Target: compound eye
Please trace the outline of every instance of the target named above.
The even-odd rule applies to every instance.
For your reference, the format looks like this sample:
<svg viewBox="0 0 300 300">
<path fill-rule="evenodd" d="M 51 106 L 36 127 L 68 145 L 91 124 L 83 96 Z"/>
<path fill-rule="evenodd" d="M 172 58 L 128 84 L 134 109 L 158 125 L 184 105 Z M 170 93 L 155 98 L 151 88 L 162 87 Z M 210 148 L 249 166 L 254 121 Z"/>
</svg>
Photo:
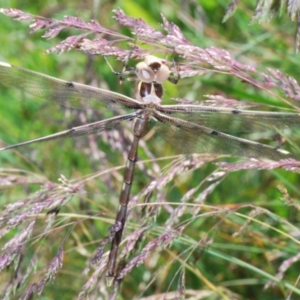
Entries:
<svg viewBox="0 0 300 300">
<path fill-rule="evenodd" d="M 161 84 L 168 80 L 169 77 L 171 73 L 170 69 L 165 65 L 163 63 L 160 68 L 156 73 L 156 82 Z"/>
<path fill-rule="evenodd" d="M 141 62 L 136 65 L 136 69 L 135 71 L 138 78 L 140 80 L 144 82 L 148 82 L 149 83 L 155 81 L 155 72 L 150 68 L 149 67 L 145 62 Z"/>
<path fill-rule="evenodd" d="M 142 75 L 143 81 L 147 81 L 151 80 L 151 76 L 152 77 L 150 73 L 149 74 L 149 70 L 141 70 L 140 73 L 141 77 Z"/>
</svg>

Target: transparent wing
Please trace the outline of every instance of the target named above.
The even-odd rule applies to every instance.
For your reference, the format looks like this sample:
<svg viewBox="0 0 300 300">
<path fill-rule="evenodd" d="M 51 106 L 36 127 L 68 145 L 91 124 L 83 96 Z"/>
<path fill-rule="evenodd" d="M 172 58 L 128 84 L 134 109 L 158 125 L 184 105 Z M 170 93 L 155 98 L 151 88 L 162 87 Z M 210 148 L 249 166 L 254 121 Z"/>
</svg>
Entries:
<svg viewBox="0 0 300 300">
<path fill-rule="evenodd" d="M 53 134 L 49 135 L 39 138 L 19 143 L 0 148 L 0 151 L 18 147 L 44 141 L 48 141 L 53 139 L 57 139 L 67 137 L 74 137 L 89 134 L 102 132 L 102 131 L 111 129 L 115 127 L 125 120 L 133 120 L 137 113 L 133 113 L 127 115 L 119 116 L 85 125 L 74 127 L 70 129 Z"/>
<path fill-rule="evenodd" d="M 266 158 L 274 160 L 278 160 L 284 158 L 293 157 L 286 151 L 278 149 L 273 147 L 249 140 L 240 138 L 212 129 L 196 124 L 158 113 L 154 116 L 157 121 L 154 128 L 157 134 L 162 136 L 173 145 L 182 153 L 204 153 L 225 154 L 242 157 L 257 158 Z"/>
<path fill-rule="evenodd" d="M 222 131 L 225 133 L 235 134 L 256 132 L 261 131 L 281 129 L 291 128 L 300 126 L 300 114 L 296 113 L 267 112 L 263 111 L 251 111 L 226 108 L 209 107 L 193 105 L 162 105 L 156 109 L 175 118 L 181 119 L 200 125 Z"/>
<path fill-rule="evenodd" d="M 98 88 L 78 83 L 70 82 L 62 80 L 29 70 L 18 67 L 12 66 L 9 64 L 0 62 L 0 84 L 23 90 L 37 97 L 45 99 L 49 101 L 54 101 L 66 107 L 85 109 L 93 109 L 98 110 L 104 107 L 111 108 L 120 107 L 124 109 L 138 109 L 143 107 L 143 104 L 129 97 L 103 89 Z"/>
</svg>

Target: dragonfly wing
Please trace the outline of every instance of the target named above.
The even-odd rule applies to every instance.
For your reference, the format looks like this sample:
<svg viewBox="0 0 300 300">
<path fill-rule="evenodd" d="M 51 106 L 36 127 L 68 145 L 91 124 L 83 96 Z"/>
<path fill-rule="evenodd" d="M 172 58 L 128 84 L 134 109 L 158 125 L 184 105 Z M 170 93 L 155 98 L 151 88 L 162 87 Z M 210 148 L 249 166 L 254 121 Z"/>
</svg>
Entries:
<svg viewBox="0 0 300 300">
<path fill-rule="evenodd" d="M 156 112 L 154 116 L 157 122 L 154 129 L 156 130 L 157 134 L 162 136 L 182 153 L 206 153 L 231 155 L 240 157 L 257 158 L 266 158 L 276 160 L 292 157 L 287 151 L 277 149 L 273 147 L 249 140 L 240 138 L 224 133 L 220 131 L 172 117 L 173 116 L 164 115 Z"/>
<path fill-rule="evenodd" d="M 70 129 L 53 134 L 49 135 L 39 138 L 19 143 L 0 148 L 0 151 L 18 147 L 35 143 L 45 141 L 67 137 L 74 137 L 89 134 L 97 133 L 114 128 L 115 127 L 125 120 L 133 120 L 137 113 L 131 113 L 131 114 L 120 116 L 115 117 L 80 126 L 74 127 Z"/>
<path fill-rule="evenodd" d="M 143 104 L 129 97 L 103 89 L 98 88 L 78 83 L 66 81 L 40 73 L 11 65 L 6 63 L 0 62 L 0 84 L 22 90 L 35 96 L 50 101 L 54 101 L 66 107 L 85 109 L 93 109 L 98 110 L 105 107 L 111 108 L 120 107 L 124 109 L 138 109 L 143 107 Z"/>
<path fill-rule="evenodd" d="M 227 133 L 236 134 L 258 132 L 269 130 L 275 131 L 289 128 L 298 127 L 300 126 L 300 114 L 296 113 L 267 112 L 265 111 L 251 111 L 226 108 L 220 108 L 204 106 L 188 105 L 164 105 L 158 108 L 158 110 L 166 114 L 171 115 L 176 118 L 181 119 L 200 125 Z"/>
</svg>

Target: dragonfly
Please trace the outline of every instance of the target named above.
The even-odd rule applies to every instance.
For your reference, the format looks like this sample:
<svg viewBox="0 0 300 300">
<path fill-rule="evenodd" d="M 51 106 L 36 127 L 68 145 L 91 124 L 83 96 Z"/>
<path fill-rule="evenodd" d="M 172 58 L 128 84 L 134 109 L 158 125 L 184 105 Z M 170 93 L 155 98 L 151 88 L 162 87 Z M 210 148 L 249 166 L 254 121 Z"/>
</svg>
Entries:
<svg viewBox="0 0 300 300">
<path fill-rule="evenodd" d="M 180 104 L 162 105 L 163 91 L 163 84 L 168 80 L 174 83 L 174 79 L 166 60 L 148 54 L 134 69 L 136 77 L 136 86 L 134 99 L 112 91 L 82 84 L 63 80 L 2 62 L 0 64 L 0 84 L 12 88 L 16 88 L 40 98 L 55 102 L 64 107 L 99 110 L 111 110 L 118 115 L 109 118 L 75 127 L 50 135 L 2 147 L 0 151 L 6 150 L 38 142 L 62 138 L 73 137 L 101 132 L 115 128 L 125 121 L 132 121 L 132 128 L 133 138 L 124 172 L 123 183 L 119 199 L 119 206 L 114 226 L 115 234 L 112 240 L 106 271 L 107 278 L 115 279 L 117 275 L 117 262 L 119 247 L 121 243 L 127 214 L 131 188 L 134 178 L 135 165 L 138 158 L 138 147 L 140 139 L 145 136 L 151 126 L 155 130 L 155 134 L 161 136 L 181 153 L 204 153 L 228 155 L 249 158 L 277 160 L 292 157 L 289 152 L 236 135 L 250 134 L 253 132 L 276 131 L 300 125 L 300 114 L 281 112 L 259 111 L 207 106 L 199 104 Z M 120 114 L 120 110 L 125 112 Z"/>
</svg>

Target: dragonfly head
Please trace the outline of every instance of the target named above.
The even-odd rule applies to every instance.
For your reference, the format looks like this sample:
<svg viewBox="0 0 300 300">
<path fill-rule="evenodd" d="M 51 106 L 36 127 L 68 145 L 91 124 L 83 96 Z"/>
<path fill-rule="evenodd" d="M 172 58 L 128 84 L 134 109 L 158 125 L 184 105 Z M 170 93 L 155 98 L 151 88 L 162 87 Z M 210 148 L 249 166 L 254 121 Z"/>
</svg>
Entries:
<svg viewBox="0 0 300 300">
<path fill-rule="evenodd" d="M 153 82 L 161 84 L 168 80 L 169 77 L 171 73 L 170 69 L 168 68 L 166 60 L 161 59 L 156 57 L 152 55 L 146 55 L 144 61 L 140 62 L 136 65 L 136 69 L 135 71 L 138 78 L 141 81 L 149 83 L 153 83 Z"/>
</svg>

